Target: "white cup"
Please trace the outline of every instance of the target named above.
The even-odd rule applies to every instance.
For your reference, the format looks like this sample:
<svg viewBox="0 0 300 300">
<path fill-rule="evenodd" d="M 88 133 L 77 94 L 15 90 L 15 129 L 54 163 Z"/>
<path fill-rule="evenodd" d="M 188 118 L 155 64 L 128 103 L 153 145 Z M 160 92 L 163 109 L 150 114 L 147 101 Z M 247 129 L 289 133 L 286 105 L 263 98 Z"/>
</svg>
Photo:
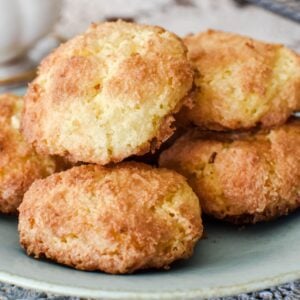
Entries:
<svg viewBox="0 0 300 300">
<path fill-rule="evenodd" d="M 0 0 L 0 64 L 2 64 L 13 60 L 25 54 L 30 48 L 34 46 L 36 42 L 51 31 L 59 15 L 62 0 Z"/>
</svg>

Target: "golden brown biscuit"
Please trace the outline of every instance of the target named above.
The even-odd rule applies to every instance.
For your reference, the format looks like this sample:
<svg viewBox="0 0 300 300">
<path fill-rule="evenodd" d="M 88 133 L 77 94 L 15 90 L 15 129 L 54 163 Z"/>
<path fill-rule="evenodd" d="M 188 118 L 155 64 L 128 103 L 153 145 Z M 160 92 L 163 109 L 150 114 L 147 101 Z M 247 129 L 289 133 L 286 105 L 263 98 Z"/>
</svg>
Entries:
<svg viewBox="0 0 300 300">
<path fill-rule="evenodd" d="M 52 158 L 38 155 L 24 140 L 19 131 L 20 121 L 20 116 L 23 105 L 23 100 L 17 96 L 7 94 L 3 95 L 0 95 L 0 212 L 5 213 L 17 213 L 17 208 L 22 200 L 24 193 L 35 179 L 45 177 L 53 173 L 57 167 L 56 162 Z"/>
<path fill-rule="evenodd" d="M 195 104 L 192 110 L 184 107 L 180 119 L 188 119 L 196 125 L 208 129 L 221 131 L 226 130 L 245 129 L 260 125 L 265 128 L 284 123 L 293 112 L 300 108 L 300 57 L 292 51 L 281 45 L 264 43 L 250 38 L 220 31 L 209 30 L 192 36 L 185 37 L 185 43 L 188 48 L 188 55 L 196 70 L 194 83 L 196 87 L 194 98 Z"/>
<path fill-rule="evenodd" d="M 173 169 L 187 177 L 190 184 L 198 196 L 204 212 L 217 218 L 224 219 L 237 223 L 254 223 L 260 221 L 269 220 L 287 214 L 300 206 L 300 119 L 295 119 L 282 126 L 270 131 L 260 131 L 256 133 L 220 133 L 202 132 L 198 129 L 192 130 L 180 139 L 169 149 L 162 153 L 160 160 L 160 166 Z"/>
<path fill-rule="evenodd" d="M 74 161 L 92 162 L 102 164 L 120 161 L 134 154 L 141 155 L 156 148 L 173 133 L 173 114 L 179 110 L 184 101 L 183 99 L 191 87 L 193 79 L 192 69 L 187 59 L 185 46 L 179 38 L 161 28 L 119 21 L 92 25 L 87 32 L 68 41 L 42 62 L 38 76 L 30 86 L 26 96 L 25 112 L 22 124 L 24 133 L 28 141 L 34 144 L 41 153 L 64 155 Z"/>
<path fill-rule="evenodd" d="M 139 163 L 122 163 L 114 167 L 103 167 L 95 165 L 87 165 L 73 168 L 65 172 L 55 174 L 44 180 L 36 181 L 25 195 L 24 200 L 20 208 L 19 222 L 20 242 L 29 255 L 33 255 L 37 258 L 44 256 L 60 263 L 84 270 L 99 270 L 110 273 L 130 273 L 138 269 L 153 268 L 165 268 L 175 260 L 189 257 L 192 253 L 195 244 L 202 234 L 202 225 L 198 199 L 186 182 L 185 178 L 173 171 L 164 169 L 158 169 Z"/>
</svg>

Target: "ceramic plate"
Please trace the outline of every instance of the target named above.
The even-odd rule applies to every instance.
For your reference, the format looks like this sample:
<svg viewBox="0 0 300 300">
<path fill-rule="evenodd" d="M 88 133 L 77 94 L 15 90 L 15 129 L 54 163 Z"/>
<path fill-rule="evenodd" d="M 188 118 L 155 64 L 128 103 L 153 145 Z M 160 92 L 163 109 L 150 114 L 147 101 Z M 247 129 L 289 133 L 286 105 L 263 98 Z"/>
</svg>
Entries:
<svg viewBox="0 0 300 300">
<path fill-rule="evenodd" d="M 0 216 L 0 281 L 8 282 L 25 287 L 59 294 L 72 295 L 82 297 L 114 299 L 151 299 L 204 298 L 231 295 L 262 289 L 293 280 L 300 279 L 300 211 L 292 215 L 273 222 L 240 228 L 219 222 L 208 221 L 204 223 L 207 238 L 199 242 L 192 258 L 186 261 L 175 263 L 169 271 L 154 271 L 122 276 L 108 275 L 98 272 L 85 272 L 75 270 L 46 261 L 38 261 L 27 256 L 19 246 L 17 230 L 17 220 L 13 217 Z M 13 91 L 19 94 L 24 94 L 24 87 Z"/>
<path fill-rule="evenodd" d="M 14 217 L 0 216 L 0 280 L 21 286 L 60 294 L 73 295 L 84 297 L 114 299 L 154 299 L 201 298 L 230 295 L 261 289 L 300 278 L 300 211 L 288 217 L 273 222 L 241 228 L 218 222 L 206 221 L 206 234 L 207 238 L 199 242 L 192 258 L 186 261 L 177 262 L 169 271 L 157 271 L 145 272 L 132 275 L 108 275 L 98 272 L 88 272 L 78 271 L 46 261 L 39 261 L 28 257 L 18 245 L 17 222 Z"/>
</svg>

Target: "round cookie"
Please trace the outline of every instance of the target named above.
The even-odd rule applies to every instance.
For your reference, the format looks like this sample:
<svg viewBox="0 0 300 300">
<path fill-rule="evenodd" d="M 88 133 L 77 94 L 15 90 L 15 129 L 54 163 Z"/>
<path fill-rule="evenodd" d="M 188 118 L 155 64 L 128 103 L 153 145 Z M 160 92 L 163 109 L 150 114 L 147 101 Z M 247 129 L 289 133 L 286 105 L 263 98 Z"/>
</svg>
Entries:
<svg viewBox="0 0 300 300">
<path fill-rule="evenodd" d="M 186 48 L 178 37 L 162 28 L 118 21 L 92 25 L 84 34 L 76 37 L 61 46 L 42 62 L 37 77 L 29 87 L 25 100 L 25 111 L 22 124 L 24 134 L 29 142 L 35 145 L 39 152 L 64 156 L 73 161 L 94 162 L 102 165 L 112 162 L 117 162 L 132 155 L 140 155 L 155 149 L 173 133 L 173 114 L 180 109 L 192 85 L 193 73 L 191 66 L 187 59 Z"/>
<path fill-rule="evenodd" d="M 104 167 L 97 165 L 86 165 L 73 168 L 67 171 L 55 174 L 43 180 L 36 181 L 25 195 L 24 200 L 19 209 L 19 228 L 21 245 L 25 248 L 28 254 L 37 257 L 45 257 L 75 268 L 85 270 L 99 270 L 110 273 L 130 273 L 139 269 L 154 268 L 166 268 L 175 260 L 189 257 L 192 253 L 195 244 L 202 234 L 201 212 L 198 199 L 187 183 L 185 178 L 171 170 L 153 168 L 140 163 L 122 163 L 114 167 Z"/>
<path fill-rule="evenodd" d="M 16 213 L 18 207 L 21 202 L 25 192 L 35 179 L 46 177 L 56 171 L 57 167 L 56 161 L 50 157 L 38 155 L 24 140 L 19 130 L 20 124 L 20 117 L 23 105 L 23 101 L 20 97 L 7 94 L 0 95 L 0 212 L 5 213 Z"/>
<path fill-rule="evenodd" d="M 293 112 L 300 108 L 300 57 L 292 51 L 281 45 L 275 44 L 269 44 L 246 37 L 235 34 L 211 30 L 187 37 L 183 40 L 188 48 L 188 56 L 196 71 L 194 82 L 195 86 L 193 97 L 195 104 L 191 110 L 184 106 L 179 119 L 185 119 L 203 128 L 220 131 L 242 129 L 247 129 L 258 125 L 265 128 L 283 124 Z"/>
<path fill-rule="evenodd" d="M 256 133 L 218 133 L 204 132 L 197 129 L 192 130 L 182 137 L 169 149 L 162 153 L 160 160 L 160 166 L 173 169 L 187 177 L 190 184 L 200 200 L 201 207 L 206 214 L 211 215 L 219 219 L 224 219 L 236 223 L 252 223 L 269 220 L 287 214 L 300 206 L 300 119 L 295 119 L 282 126 L 269 131 L 260 131 Z"/>
</svg>

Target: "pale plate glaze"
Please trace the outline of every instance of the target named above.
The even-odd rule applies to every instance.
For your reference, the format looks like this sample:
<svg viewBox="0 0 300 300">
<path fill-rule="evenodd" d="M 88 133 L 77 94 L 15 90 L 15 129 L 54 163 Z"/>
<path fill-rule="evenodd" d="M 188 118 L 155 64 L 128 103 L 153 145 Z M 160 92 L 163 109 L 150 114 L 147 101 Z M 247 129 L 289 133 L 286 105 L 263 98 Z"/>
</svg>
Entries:
<svg viewBox="0 0 300 300">
<path fill-rule="evenodd" d="M 205 222 L 206 234 L 207 238 L 199 242 L 192 258 L 186 261 L 179 262 L 172 266 L 169 271 L 154 271 L 122 276 L 108 275 L 98 272 L 86 272 L 78 271 L 46 261 L 38 261 L 28 257 L 18 245 L 17 221 L 15 217 L 7 217 L 0 215 L 0 280 L 28 288 L 59 294 L 70 295 L 88 298 L 125 299 L 193 299 L 227 296 L 262 289 L 300 278 L 300 211 L 276 221 L 247 227 L 243 229 L 219 222 Z M 14 89 L 14 93 L 23 94 L 24 88 Z"/>
<path fill-rule="evenodd" d="M 176 263 L 169 271 L 158 271 L 144 272 L 132 275 L 108 275 L 98 272 L 85 272 L 75 270 L 46 261 L 40 261 L 27 257 L 23 250 L 19 247 L 17 229 L 17 222 L 15 217 L 0 216 L 0 281 L 3 281 L 25 287 L 54 293 L 84 297 L 112 299 L 196 299 L 237 294 L 265 288 L 300 278 L 300 211 L 292 215 L 273 222 L 240 228 L 218 222 L 206 221 L 206 234 L 207 238 L 199 242 L 191 259 Z"/>
</svg>

